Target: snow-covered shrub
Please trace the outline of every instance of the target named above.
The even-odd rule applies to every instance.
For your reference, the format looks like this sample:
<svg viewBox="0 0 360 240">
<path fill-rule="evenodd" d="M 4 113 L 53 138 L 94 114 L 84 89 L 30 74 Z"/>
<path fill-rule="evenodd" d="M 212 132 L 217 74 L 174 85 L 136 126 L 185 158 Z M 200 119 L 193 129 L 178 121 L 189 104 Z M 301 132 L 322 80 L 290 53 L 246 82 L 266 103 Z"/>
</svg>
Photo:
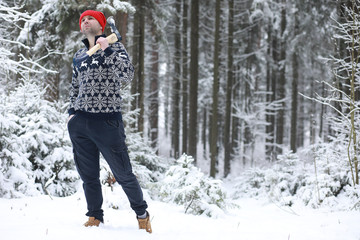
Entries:
<svg viewBox="0 0 360 240">
<path fill-rule="evenodd" d="M 226 195 L 222 187 L 222 182 L 219 180 L 215 180 L 206 176 L 196 167 L 191 163 L 195 160 L 193 158 L 184 154 L 176 161 L 176 165 L 170 167 L 170 169 L 165 173 L 165 177 L 160 181 L 156 185 L 157 190 L 152 192 L 155 198 L 155 194 L 160 200 L 167 202 L 172 202 L 184 206 L 185 212 L 197 215 L 218 216 L 226 207 Z"/>
<path fill-rule="evenodd" d="M 158 181 L 163 173 L 165 172 L 165 166 L 161 158 L 157 155 L 155 151 L 146 140 L 142 137 L 140 133 L 136 132 L 132 132 L 128 131 L 131 132 L 127 136 L 127 144 L 129 151 L 129 155 L 132 165 L 134 174 L 136 175 L 142 187 L 147 187 L 148 183 Z M 129 129 L 127 127 L 126 131 Z"/>
<path fill-rule="evenodd" d="M 360 186 L 350 186 L 348 185 L 344 187 L 343 192 L 338 199 L 338 204 L 340 203 L 344 206 L 346 206 L 346 209 L 353 210 L 360 210 Z"/>
<path fill-rule="evenodd" d="M 257 196 L 261 196 L 265 195 L 271 198 L 274 198 L 279 201 L 281 197 L 282 198 L 290 196 L 295 195 L 299 188 L 302 184 L 304 177 L 302 173 L 302 166 L 298 164 L 299 162 L 297 155 L 291 153 L 287 153 L 286 155 L 279 156 L 278 162 L 274 164 L 273 168 L 263 169 L 251 169 L 245 172 L 242 177 L 238 178 L 238 182 L 235 186 L 236 190 L 235 195 L 236 198 L 242 196 L 252 197 Z"/>
<path fill-rule="evenodd" d="M 0 99 L 0 127 L 1 131 L 0 146 L 0 164 L 1 168 L 0 177 L 0 197 L 5 197 L 9 198 L 27 195 L 35 195 L 43 193 L 59 196 L 65 196 L 75 192 L 75 181 L 78 177 L 73 165 L 72 156 L 71 144 L 67 134 L 65 121 L 66 117 L 57 104 L 47 101 L 43 99 L 44 89 L 40 89 L 36 84 L 29 82 L 24 82 L 8 95 L 2 95 Z"/>
<path fill-rule="evenodd" d="M 266 169 L 250 169 L 237 179 L 236 190 L 234 196 L 235 198 L 244 197 L 267 197 L 270 201 L 275 201 L 283 205 L 291 206 L 295 203 L 300 203 L 315 208 L 321 205 L 332 206 L 337 204 L 336 198 L 341 194 L 344 194 L 350 183 L 350 179 L 349 172 L 344 163 L 343 158 L 342 159 L 333 152 L 337 148 L 330 143 L 328 144 L 318 144 L 308 152 L 304 152 L 301 160 L 297 154 L 289 152 L 278 157 L 278 161 L 271 167 Z M 316 172 L 314 165 L 316 162 Z"/>
<path fill-rule="evenodd" d="M 309 205 L 313 207 L 316 207 L 320 205 L 337 205 L 335 199 L 337 197 L 342 193 L 344 193 L 344 189 L 346 186 L 350 186 L 350 172 L 347 164 L 346 157 L 345 148 L 337 143 L 333 142 L 331 143 L 320 143 L 313 146 L 311 150 L 309 148 L 306 154 L 312 156 L 312 161 L 307 163 L 304 175 L 307 177 L 304 183 L 305 187 L 300 189 L 298 194 L 305 205 Z M 315 173 L 315 164 L 316 164 L 317 171 Z"/>
</svg>

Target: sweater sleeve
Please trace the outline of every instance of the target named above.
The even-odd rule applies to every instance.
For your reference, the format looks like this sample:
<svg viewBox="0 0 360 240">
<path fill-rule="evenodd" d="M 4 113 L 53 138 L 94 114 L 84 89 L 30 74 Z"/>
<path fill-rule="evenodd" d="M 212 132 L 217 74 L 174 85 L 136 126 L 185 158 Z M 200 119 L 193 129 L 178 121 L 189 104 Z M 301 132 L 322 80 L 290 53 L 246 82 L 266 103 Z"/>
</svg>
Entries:
<svg viewBox="0 0 360 240">
<path fill-rule="evenodd" d="M 130 60 L 130 59 L 126 50 L 122 43 L 118 42 L 117 42 L 108 47 L 104 52 L 105 54 L 105 64 L 108 65 L 110 71 L 113 76 L 120 81 L 121 85 L 124 86 L 131 82 L 133 80 L 134 74 L 134 67 Z"/>
</svg>

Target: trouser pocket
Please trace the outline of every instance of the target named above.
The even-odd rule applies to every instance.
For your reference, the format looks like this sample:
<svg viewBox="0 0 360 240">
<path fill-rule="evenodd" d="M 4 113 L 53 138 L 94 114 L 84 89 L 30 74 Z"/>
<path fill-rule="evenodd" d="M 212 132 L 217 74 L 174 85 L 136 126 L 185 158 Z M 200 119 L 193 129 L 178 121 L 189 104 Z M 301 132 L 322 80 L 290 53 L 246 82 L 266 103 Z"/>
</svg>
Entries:
<svg viewBox="0 0 360 240">
<path fill-rule="evenodd" d="M 111 152 L 112 158 L 108 161 L 110 165 L 111 164 L 117 165 L 120 171 L 124 173 L 131 171 L 132 171 L 129 157 L 128 153 L 127 148 L 126 146 L 117 146 L 111 148 Z"/>
<path fill-rule="evenodd" d="M 77 114 L 75 114 L 68 120 L 67 124 L 68 128 L 69 126 L 75 119 L 76 117 L 77 119 Z"/>
</svg>

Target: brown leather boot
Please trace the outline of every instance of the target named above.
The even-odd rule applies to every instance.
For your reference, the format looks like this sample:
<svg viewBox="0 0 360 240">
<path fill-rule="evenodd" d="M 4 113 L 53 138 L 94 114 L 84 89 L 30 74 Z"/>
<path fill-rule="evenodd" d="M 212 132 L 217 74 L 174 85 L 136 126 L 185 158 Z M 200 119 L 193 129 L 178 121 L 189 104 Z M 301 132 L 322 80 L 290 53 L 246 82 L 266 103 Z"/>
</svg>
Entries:
<svg viewBox="0 0 360 240">
<path fill-rule="evenodd" d="M 89 217 L 88 221 L 84 224 L 85 227 L 89 227 L 94 226 L 98 227 L 101 222 L 100 220 L 96 219 L 94 218 L 96 217 Z"/>
<path fill-rule="evenodd" d="M 145 213 L 147 213 L 147 217 L 143 219 L 137 217 L 138 222 L 139 226 L 139 229 L 145 229 L 147 232 L 152 233 L 151 223 L 150 220 L 150 216 L 148 212 Z"/>
</svg>

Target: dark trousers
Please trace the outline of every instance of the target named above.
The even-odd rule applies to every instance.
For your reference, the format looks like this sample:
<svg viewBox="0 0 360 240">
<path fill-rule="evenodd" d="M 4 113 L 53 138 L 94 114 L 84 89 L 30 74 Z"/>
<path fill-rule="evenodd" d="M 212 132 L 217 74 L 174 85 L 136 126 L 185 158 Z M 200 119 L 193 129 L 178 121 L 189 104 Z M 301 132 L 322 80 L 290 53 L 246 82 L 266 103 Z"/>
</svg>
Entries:
<svg viewBox="0 0 360 240">
<path fill-rule="evenodd" d="M 99 153 L 101 152 L 108 164 L 116 180 L 122 187 L 129 200 L 131 207 L 138 216 L 144 214 L 148 204 L 143 199 L 143 194 L 137 179 L 133 173 L 125 142 L 125 137 L 124 128 L 122 120 L 100 120 L 87 118 L 78 113 L 72 117 L 68 123 L 68 130 L 73 146 L 75 164 L 83 183 L 83 187 L 85 194 L 88 209 L 87 216 L 91 216 L 103 221 L 103 213 L 102 206 L 103 200 L 100 180 L 99 178 L 100 174 Z"/>
</svg>

